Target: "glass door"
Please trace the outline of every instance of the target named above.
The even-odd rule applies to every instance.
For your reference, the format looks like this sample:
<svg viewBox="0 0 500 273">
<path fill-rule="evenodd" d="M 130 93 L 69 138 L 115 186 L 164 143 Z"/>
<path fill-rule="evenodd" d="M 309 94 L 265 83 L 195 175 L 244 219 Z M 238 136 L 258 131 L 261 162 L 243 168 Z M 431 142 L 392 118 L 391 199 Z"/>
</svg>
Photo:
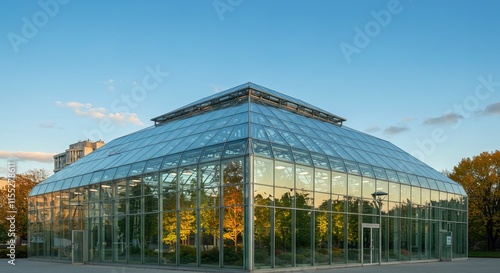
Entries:
<svg viewBox="0 0 500 273">
<path fill-rule="evenodd" d="M 371 264 L 378 263 L 379 257 L 378 252 L 379 254 L 379 231 L 378 225 L 368 225 L 364 224 L 362 230 L 363 230 L 362 235 L 362 253 L 361 257 L 362 261 L 363 266 L 365 264 Z"/>
<path fill-rule="evenodd" d="M 73 230 L 72 233 L 72 263 L 75 264 L 83 264 L 84 262 L 84 231 L 82 230 Z"/>
<path fill-rule="evenodd" d="M 451 252 L 452 246 L 452 232 L 446 231 L 442 231 L 438 234 L 440 234 L 439 245 L 439 251 L 440 261 L 451 261 L 452 259 L 452 250 Z"/>
</svg>

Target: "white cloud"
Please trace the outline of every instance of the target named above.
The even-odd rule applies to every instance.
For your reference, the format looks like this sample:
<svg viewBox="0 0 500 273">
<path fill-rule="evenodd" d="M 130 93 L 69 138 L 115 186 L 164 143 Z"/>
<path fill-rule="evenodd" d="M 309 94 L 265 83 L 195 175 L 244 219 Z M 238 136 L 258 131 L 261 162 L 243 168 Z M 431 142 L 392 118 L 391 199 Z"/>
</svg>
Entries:
<svg viewBox="0 0 500 273">
<path fill-rule="evenodd" d="M 14 152 L 4 151 L 0 150 L 0 158 L 7 159 L 13 159 L 31 161 L 35 161 L 44 163 L 53 162 L 53 158 L 54 154 L 41 152 L 23 152 L 25 151 Z"/>
<path fill-rule="evenodd" d="M 68 108 L 72 109 L 75 114 L 82 117 L 89 117 L 93 119 L 101 119 L 108 118 L 112 120 L 116 121 L 121 125 L 125 125 L 129 123 L 139 126 L 143 124 L 138 117 L 136 113 L 122 112 L 110 113 L 107 108 L 101 107 L 93 107 L 91 103 L 70 102 L 64 103 L 56 100 L 56 105 L 61 107 Z"/>
<path fill-rule="evenodd" d="M 109 79 L 103 83 L 108 84 L 113 84 L 114 82 L 114 80 L 113 79 Z"/>
<path fill-rule="evenodd" d="M 384 134 L 389 135 L 394 135 L 399 134 L 401 133 L 409 130 L 409 128 L 405 126 L 391 126 L 384 129 Z"/>
<path fill-rule="evenodd" d="M 500 102 L 496 102 L 498 103 L 493 103 L 486 106 L 485 110 L 483 112 L 484 115 L 500 115 Z"/>
<path fill-rule="evenodd" d="M 460 119 L 463 119 L 463 116 L 460 115 L 455 113 L 448 113 L 441 116 L 433 118 L 429 118 L 425 120 L 424 119 L 424 124 L 427 125 L 434 125 L 449 124 L 453 124 L 457 123 Z"/>
</svg>

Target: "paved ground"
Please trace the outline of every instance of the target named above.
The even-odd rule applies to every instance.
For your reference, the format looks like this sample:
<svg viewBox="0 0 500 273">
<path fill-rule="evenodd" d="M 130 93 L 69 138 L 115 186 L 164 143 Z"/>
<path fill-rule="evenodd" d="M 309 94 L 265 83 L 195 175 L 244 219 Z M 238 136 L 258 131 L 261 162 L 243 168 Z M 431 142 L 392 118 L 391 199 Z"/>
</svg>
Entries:
<svg viewBox="0 0 500 273">
<path fill-rule="evenodd" d="M 461 260 L 450 262 L 435 262 L 423 263 L 397 264 L 377 266 L 338 268 L 323 270 L 294 270 L 294 272 L 319 273 L 417 273 L 437 272 L 442 273 L 448 272 L 457 273 L 496 273 L 500 272 L 500 259 L 485 259 L 471 258 L 467 260 Z M 124 273 L 142 272 L 147 273 L 165 273 L 180 272 L 183 270 L 177 269 L 167 269 L 135 268 L 131 267 L 90 265 L 72 265 L 67 263 L 34 261 L 29 259 L 17 259 L 15 266 L 8 264 L 6 259 L 0 259 L 0 272 L 11 273 L 17 272 L 28 273 Z M 225 272 L 225 270 L 214 270 L 213 272 Z"/>
</svg>

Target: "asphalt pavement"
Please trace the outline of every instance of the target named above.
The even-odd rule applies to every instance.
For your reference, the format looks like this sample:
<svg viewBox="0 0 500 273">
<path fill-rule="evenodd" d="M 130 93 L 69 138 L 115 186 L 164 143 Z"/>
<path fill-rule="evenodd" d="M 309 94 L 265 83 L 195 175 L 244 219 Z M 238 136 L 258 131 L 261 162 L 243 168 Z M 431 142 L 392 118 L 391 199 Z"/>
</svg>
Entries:
<svg viewBox="0 0 500 273">
<path fill-rule="evenodd" d="M 437 272 L 468 273 L 496 273 L 500 272 L 500 259 L 490 258 L 470 258 L 465 260 L 457 260 L 450 262 L 421 262 L 401 264 L 384 264 L 381 266 L 375 265 L 360 267 L 340 267 L 325 269 L 318 268 L 314 269 L 288 268 L 284 271 L 276 271 L 280 272 L 333 273 L 418 273 Z M 50 262 L 27 259 L 16 259 L 16 264 L 12 265 L 8 263 L 8 259 L 0 259 L 0 272 L 11 273 L 17 272 L 21 273 L 127 273 L 137 272 L 152 273 L 193 272 L 243 272 L 241 271 L 218 269 L 208 270 L 202 269 L 194 270 L 183 268 L 176 268 L 168 267 L 156 268 L 136 266 L 137 267 L 125 267 L 121 265 L 96 265 L 92 264 L 78 265 L 73 265 L 69 263 L 57 262 Z"/>
</svg>

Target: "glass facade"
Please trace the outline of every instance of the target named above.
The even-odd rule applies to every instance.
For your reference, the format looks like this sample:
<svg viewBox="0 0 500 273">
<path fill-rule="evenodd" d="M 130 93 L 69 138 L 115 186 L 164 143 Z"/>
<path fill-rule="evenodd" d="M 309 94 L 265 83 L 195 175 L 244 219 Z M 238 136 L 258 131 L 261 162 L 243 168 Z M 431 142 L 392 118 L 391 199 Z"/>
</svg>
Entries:
<svg viewBox="0 0 500 273">
<path fill-rule="evenodd" d="M 379 242 L 382 263 L 467 257 L 467 196 L 460 185 L 388 142 L 342 125 L 344 119 L 299 100 L 255 84 L 248 83 L 195 102 L 154 119 L 155 125 L 112 141 L 94 152 L 53 175 L 33 189 L 29 198 L 29 257 L 64 260 L 71 260 L 71 235 L 73 230 L 84 230 L 85 239 L 84 254 L 89 262 L 144 264 L 171 267 L 203 267 L 254 270 L 276 268 L 379 263 Z M 379 208 L 371 195 L 376 192 L 387 193 Z"/>
</svg>

